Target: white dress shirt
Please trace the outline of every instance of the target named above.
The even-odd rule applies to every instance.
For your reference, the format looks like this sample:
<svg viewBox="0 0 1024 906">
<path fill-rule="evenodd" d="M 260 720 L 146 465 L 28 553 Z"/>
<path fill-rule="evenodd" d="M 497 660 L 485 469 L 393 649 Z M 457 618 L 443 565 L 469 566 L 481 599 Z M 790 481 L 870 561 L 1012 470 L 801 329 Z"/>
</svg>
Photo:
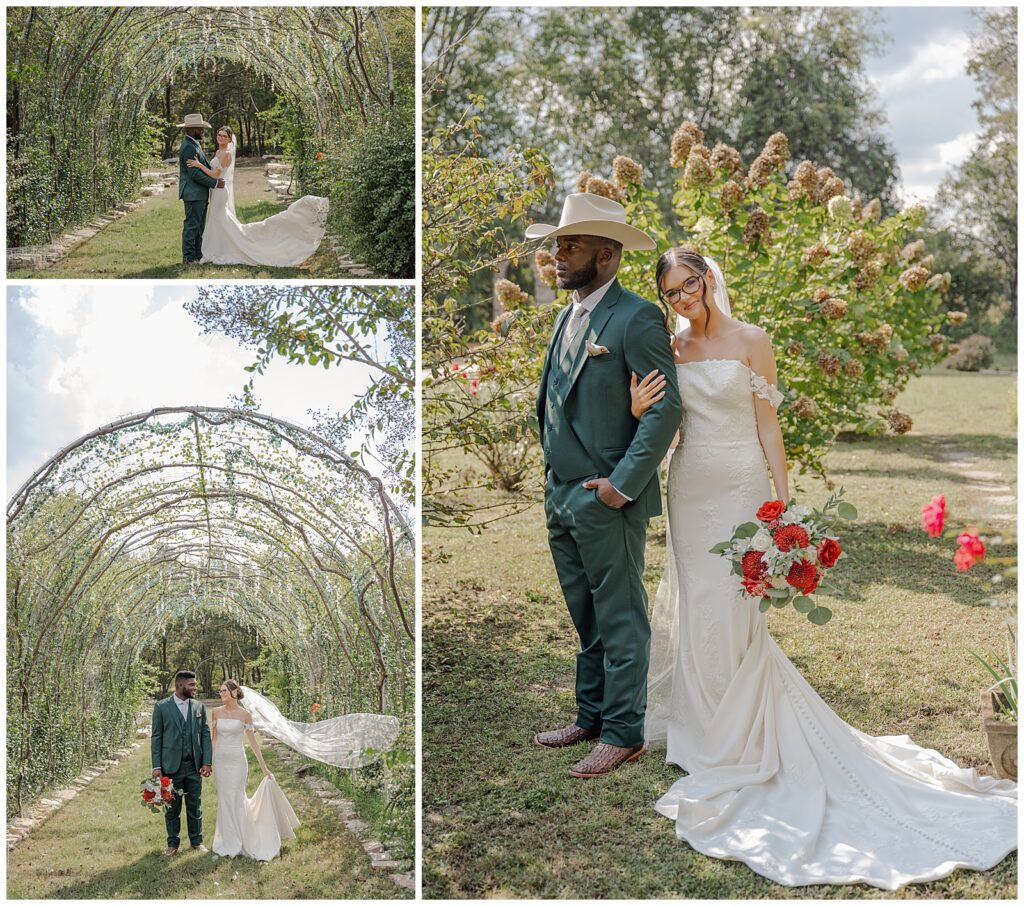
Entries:
<svg viewBox="0 0 1024 906">
<path fill-rule="evenodd" d="M 172 696 L 173 700 L 182 716 L 187 722 L 188 716 L 187 718 L 188 699 L 180 699 L 175 692 Z"/>
</svg>

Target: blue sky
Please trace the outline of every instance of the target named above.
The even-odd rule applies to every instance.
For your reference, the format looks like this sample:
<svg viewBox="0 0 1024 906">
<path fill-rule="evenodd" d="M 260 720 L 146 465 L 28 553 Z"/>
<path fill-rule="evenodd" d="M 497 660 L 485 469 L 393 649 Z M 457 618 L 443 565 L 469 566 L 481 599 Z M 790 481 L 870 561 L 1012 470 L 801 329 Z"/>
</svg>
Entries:
<svg viewBox="0 0 1024 906">
<path fill-rule="evenodd" d="M 881 28 L 890 38 L 882 56 L 868 59 L 866 68 L 888 118 L 886 132 L 898 154 L 903 194 L 906 201 L 929 201 L 944 175 L 963 160 L 973 147 L 978 126 L 976 114 L 971 105 L 976 96 L 974 80 L 966 73 L 970 34 L 978 30 L 978 22 L 969 7 L 888 7 L 881 10 Z"/>
<path fill-rule="evenodd" d="M 181 306 L 196 290 L 189 286 L 112 281 L 103 287 L 41 282 L 30 288 L 10 286 L 7 303 L 7 498 L 39 466 L 65 444 L 118 417 L 164 405 L 200 404 L 216 406 L 229 404 L 230 397 L 240 395 L 248 374 L 242 369 L 254 360 L 254 352 L 221 335 L 200 336 L 199 327 Z M 328 371 L 321 368 L 288 364 L 277 358 L 256 381 L 255 392 L 263 412 L 311 428 L 309 410 L 345 411 L 370 380 L 367 367 L 347 362 Z"/>
</svg>

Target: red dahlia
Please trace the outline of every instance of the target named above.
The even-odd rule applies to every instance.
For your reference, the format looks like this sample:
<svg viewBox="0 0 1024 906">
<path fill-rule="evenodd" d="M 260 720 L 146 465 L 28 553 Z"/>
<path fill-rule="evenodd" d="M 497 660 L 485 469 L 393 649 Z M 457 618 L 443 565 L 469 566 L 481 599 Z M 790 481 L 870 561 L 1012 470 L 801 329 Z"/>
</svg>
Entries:
<svg viewBox="0 0 1024 906">
<path fill-rule="evenodd" d="M 818 555 L 818 562 L 823 566 L 827 568 L 832 568 L 835 564 L 842 552 L 840 545 L 834 539 L 826 539 L 819 544 L 817 549 Z"/>
<path fill-rule="evenodd" d="M 757 551 L 749 551 L 742 556 L 742 571 L 743 575 L 746 579 L 759 580 L 767 573 L 767 566 L 763 561 L 761 552 Z"/>
<path fill-rule="evenodd" d="M 776 500 L 771 501 L 766 501 L 758 510 L 756 514 L 757 518 L 762 521 L 769 521 L 777 519 L 782 515 L 785 509 L 785 505 L 782 501 Z"/>
<path fill-rule="evenodd" d="M 774 541 L 777 547 L 782 551 L 787 551 L 808 546 L 810 542 L 809 536 L 806 530 L 802 527 L 798 525 L 784 525 L 775 532 L 774 537 Z"/>
<path fill-rule="evenodd" d="M 815 565 L 806 560 L 801 560 L 792 565 L 786 578 L 789 585 L 799 590 L 804 594 L 811 594 L 816 590 L 819 579 L 818 571 Z"/>
<path fill-rule="evenodd" d="M 143 800 L 148 802 L 155 798 L 155 792 L 151 790 L 144 790 L 142 795 Z"/>
</svg>

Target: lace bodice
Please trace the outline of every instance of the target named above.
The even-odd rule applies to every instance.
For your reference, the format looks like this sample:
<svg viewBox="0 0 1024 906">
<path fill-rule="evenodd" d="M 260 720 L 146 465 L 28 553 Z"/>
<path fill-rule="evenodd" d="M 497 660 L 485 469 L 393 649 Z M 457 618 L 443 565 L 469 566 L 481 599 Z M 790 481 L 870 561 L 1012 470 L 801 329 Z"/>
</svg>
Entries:
<svg viewBox="0 0 1024 906">
<path fill-rule="evenodd" d="M 709 359 L 675 365 L 683 407 L 682 441 L 687 444 L 716 445 L 758 442 L 756 417 L 753 394 L 758 395 L 777 407 L 783 397 L 776 387 L 741 361 L 725 359 Z"/>
<path fill-rule="evenodd" d="M 251 727 L 250 723 L 234 718 L 221 717 L 216 719 L 218 742 L 218 748 L 222 745 L 226 744 L 233 747 L 242 747 L 244 743 L 244 732 Z"/>
</svg>

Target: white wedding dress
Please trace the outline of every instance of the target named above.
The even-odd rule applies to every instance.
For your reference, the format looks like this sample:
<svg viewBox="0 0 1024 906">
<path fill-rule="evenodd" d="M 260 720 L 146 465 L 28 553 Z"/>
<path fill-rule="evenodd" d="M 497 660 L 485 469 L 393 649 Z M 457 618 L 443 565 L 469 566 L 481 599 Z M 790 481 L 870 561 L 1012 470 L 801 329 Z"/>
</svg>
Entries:
<svg viewBox="0 0 1024 906">
<path fill-rule="evenodd" d="M 648 743 L 667 745 L 667 760 L 688 772 L 657 801 L 656 810 L 674 821 L 677 836 L 705 855 L 742 861 L 756 872 L 786 886 L 861 882 L 891 891 L 907 883 L 942 878 L 958 867 L 989 869 L 1017 847 L 1016 784 L 979 775 L 902 736 L 871 737 L 846 724 L 813 690 L 773 641 L 755 600 L 745 599 L 727 560 L 708 552 L 771 497 L 769 476 L 755 426 L 754 393 L 778 405 L 780 392 L 738 360 L 706 360 L 676 366 L 684 413 L 680 441 L 668 468 L 668 562 L 653 614 L 647 729 Z"/>
<path fill-rule="evenodd" d="M 236 216 L 234 195 L 235 145 L 233 141 L 228 147 L 229 161 L 223 168 L 215 154 L 210 158 L 210 167 L 216 176 L 225 180 L 225 189 L 211 189 L 209 209 L 203 235 L 201 263 L 261 265 L 277 267 L 296 266 L 308 259 L 318 248 L 323 238 L 330 199 L 310 195 L 304 196 L 291 204 L 287 209 L 258 222 L 241 224 Z"/>
<path fill-rule="evenodd" d="M 242 856 L 261 861 L 270 861 L 280 853 L 282 841 L 294 839 L 299 821 L 283 792 L 272 777 L 264 777 L 251 799 L 246 794 L 248 767 L 244 744 L 244 734 L 247 724 L 239 719 L 216 717 L 217 742 L 213 758 L 213 770 L 217 793 L 217 807 L 213 853 L 222 856 Z"/>
</svg>

